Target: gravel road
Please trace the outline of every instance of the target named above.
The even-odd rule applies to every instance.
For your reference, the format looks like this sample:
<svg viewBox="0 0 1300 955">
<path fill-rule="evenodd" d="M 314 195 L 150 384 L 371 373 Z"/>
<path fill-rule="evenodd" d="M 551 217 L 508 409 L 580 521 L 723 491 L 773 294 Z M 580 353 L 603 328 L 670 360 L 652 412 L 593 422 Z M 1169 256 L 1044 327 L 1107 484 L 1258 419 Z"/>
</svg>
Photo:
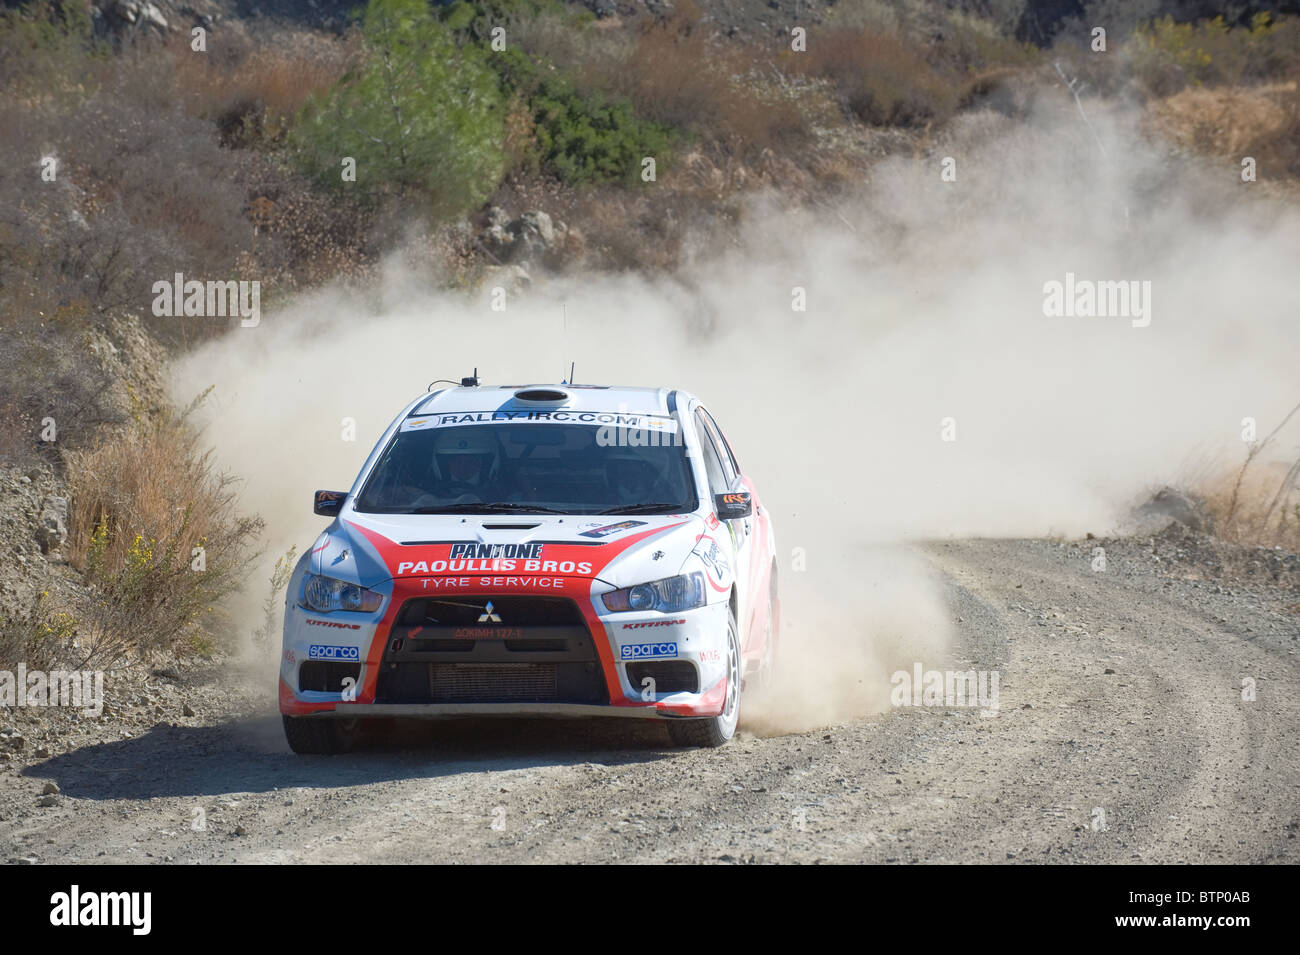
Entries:
<svg viewBox="0 0 1300 955">
<path fill-rule="evenodd" d="M 248 682 L 225 673 L 158 678 L 144 704 L 70 730 L 40 721 L 17 725 L 27 742 L 0 765 L 0 858 L 13 862 L 931 862 L 1296 863 L 1300 808 L 1300 658 L 1300 610 L 1293 585 L 1267 580 L 1227 583 L 1169 556 L 1174 547 L 1155 538 L 1106 541 L 1106 570 L 1091 569 L 1095 541 L 951 541 L 917 547 L 937 572 L 958 634 L 951 668 L 996 671 L 1000 677 L 999 709 L 991 716 L 963 706 L 910 707 L 798 735 L 759 739 L 745 732 L 721 751 L 674 750 L 661 727 L 618 721 L 462 721 L 415 725 L 395 742 L 342 757 L 298 758 L 288 752 L 268 692 L 230 689 Z M 1255 700 L 1243 700 L 1243 681 L 1253 681 Z"/>
</svg>

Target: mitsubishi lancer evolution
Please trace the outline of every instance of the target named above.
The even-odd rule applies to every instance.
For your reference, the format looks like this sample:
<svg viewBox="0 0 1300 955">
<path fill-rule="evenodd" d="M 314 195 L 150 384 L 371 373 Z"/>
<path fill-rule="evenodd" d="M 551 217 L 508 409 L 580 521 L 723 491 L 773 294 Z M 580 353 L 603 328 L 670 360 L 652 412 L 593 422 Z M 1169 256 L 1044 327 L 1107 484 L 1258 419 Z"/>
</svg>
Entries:
<svg viewBox="0 0 1300 955">
<path fill-rule="evenodd" d="M 453 716 L 616 716 L 661 720 L 678 745 L 720 746 L 734 735 L 746 680 L 770 681 L 778 642 L 779 605 L 772 522 L 716 421 L 697 398 L 681 390 L 583 385 L 483 386 L 475 378 L 416 398 L 388 425 L 349 491 L 316 491 L 313 510 L 332 521 L 299 561 L 288 584 L 278 697 L 288 743 L 297 753 L 335 753 L 349 749 L 366 720 Z"/>
</svg>

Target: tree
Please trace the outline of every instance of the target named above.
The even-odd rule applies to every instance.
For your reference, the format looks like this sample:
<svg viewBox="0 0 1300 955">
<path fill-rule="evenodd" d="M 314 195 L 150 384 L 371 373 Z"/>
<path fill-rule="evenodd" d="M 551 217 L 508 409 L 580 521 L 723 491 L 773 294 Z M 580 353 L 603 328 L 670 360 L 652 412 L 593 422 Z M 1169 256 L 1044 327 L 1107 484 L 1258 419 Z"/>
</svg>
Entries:
<svg viewBox="0 0 1300 955">
<path fill-rule="evenodd" d="M 370 0 L 363 16 L 364 60 L 321 101 L 308 102 L 292 137 L 303 159 L 318 176 L 343 188 L 359 188 L 366 196 L 425 192 L 435 216 L 455 216 L 484 202 L 504 173 L 504 107 L 494 73 L 485 64 L 475 47 L 457 47 L 450 31 L 430 14 L 424 0 Z M 356 160 L 355 183 L 343 181 L 343 162 L 348 156 Z"/>
</svg>

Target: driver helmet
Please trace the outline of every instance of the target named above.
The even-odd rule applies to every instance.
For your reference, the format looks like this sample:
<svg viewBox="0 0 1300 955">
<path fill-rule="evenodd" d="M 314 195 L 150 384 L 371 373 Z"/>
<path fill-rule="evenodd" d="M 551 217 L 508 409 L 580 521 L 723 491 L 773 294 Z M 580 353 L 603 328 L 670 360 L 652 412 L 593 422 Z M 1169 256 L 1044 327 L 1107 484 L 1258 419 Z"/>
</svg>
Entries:
<svg viewBox="0 0 1300 955">
<path fill-rule="evenodd" d="M 435 442 L 432 466 L 437 479 L 466 484 L 482 484 L 494 479 L 498 470 L 500 453 L 498 444 L 493 437 L 479 429 L 467 428 L 454 428 L 438 436 Z"/>
<path fill-rule="evenodd" d="M 642 499 L 651 492 L 659 476 L 657 468 L 643 456 L 630 449 L 616 448 L 609 452 L 606 464 L 606 478 L 610 487 L 620 499 L 633 503 L 638 499 Z"/>
</svg>

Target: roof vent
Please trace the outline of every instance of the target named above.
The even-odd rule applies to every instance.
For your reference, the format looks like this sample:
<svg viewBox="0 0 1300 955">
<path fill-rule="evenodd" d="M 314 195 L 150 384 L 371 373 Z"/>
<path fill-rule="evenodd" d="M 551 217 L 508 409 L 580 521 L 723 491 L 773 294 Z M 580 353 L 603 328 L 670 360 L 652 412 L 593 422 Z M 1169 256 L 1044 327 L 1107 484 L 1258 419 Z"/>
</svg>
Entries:
<svg viewBox="0 0 1300 955">
<path fill-rule="evenodd" d="M 567 392 L 553 388 L 535 387 L 521 390 L 514 393 L 514 398 L 522 402 L 551 404 L 567 402 L 571 397 Z"/>
</svg>

